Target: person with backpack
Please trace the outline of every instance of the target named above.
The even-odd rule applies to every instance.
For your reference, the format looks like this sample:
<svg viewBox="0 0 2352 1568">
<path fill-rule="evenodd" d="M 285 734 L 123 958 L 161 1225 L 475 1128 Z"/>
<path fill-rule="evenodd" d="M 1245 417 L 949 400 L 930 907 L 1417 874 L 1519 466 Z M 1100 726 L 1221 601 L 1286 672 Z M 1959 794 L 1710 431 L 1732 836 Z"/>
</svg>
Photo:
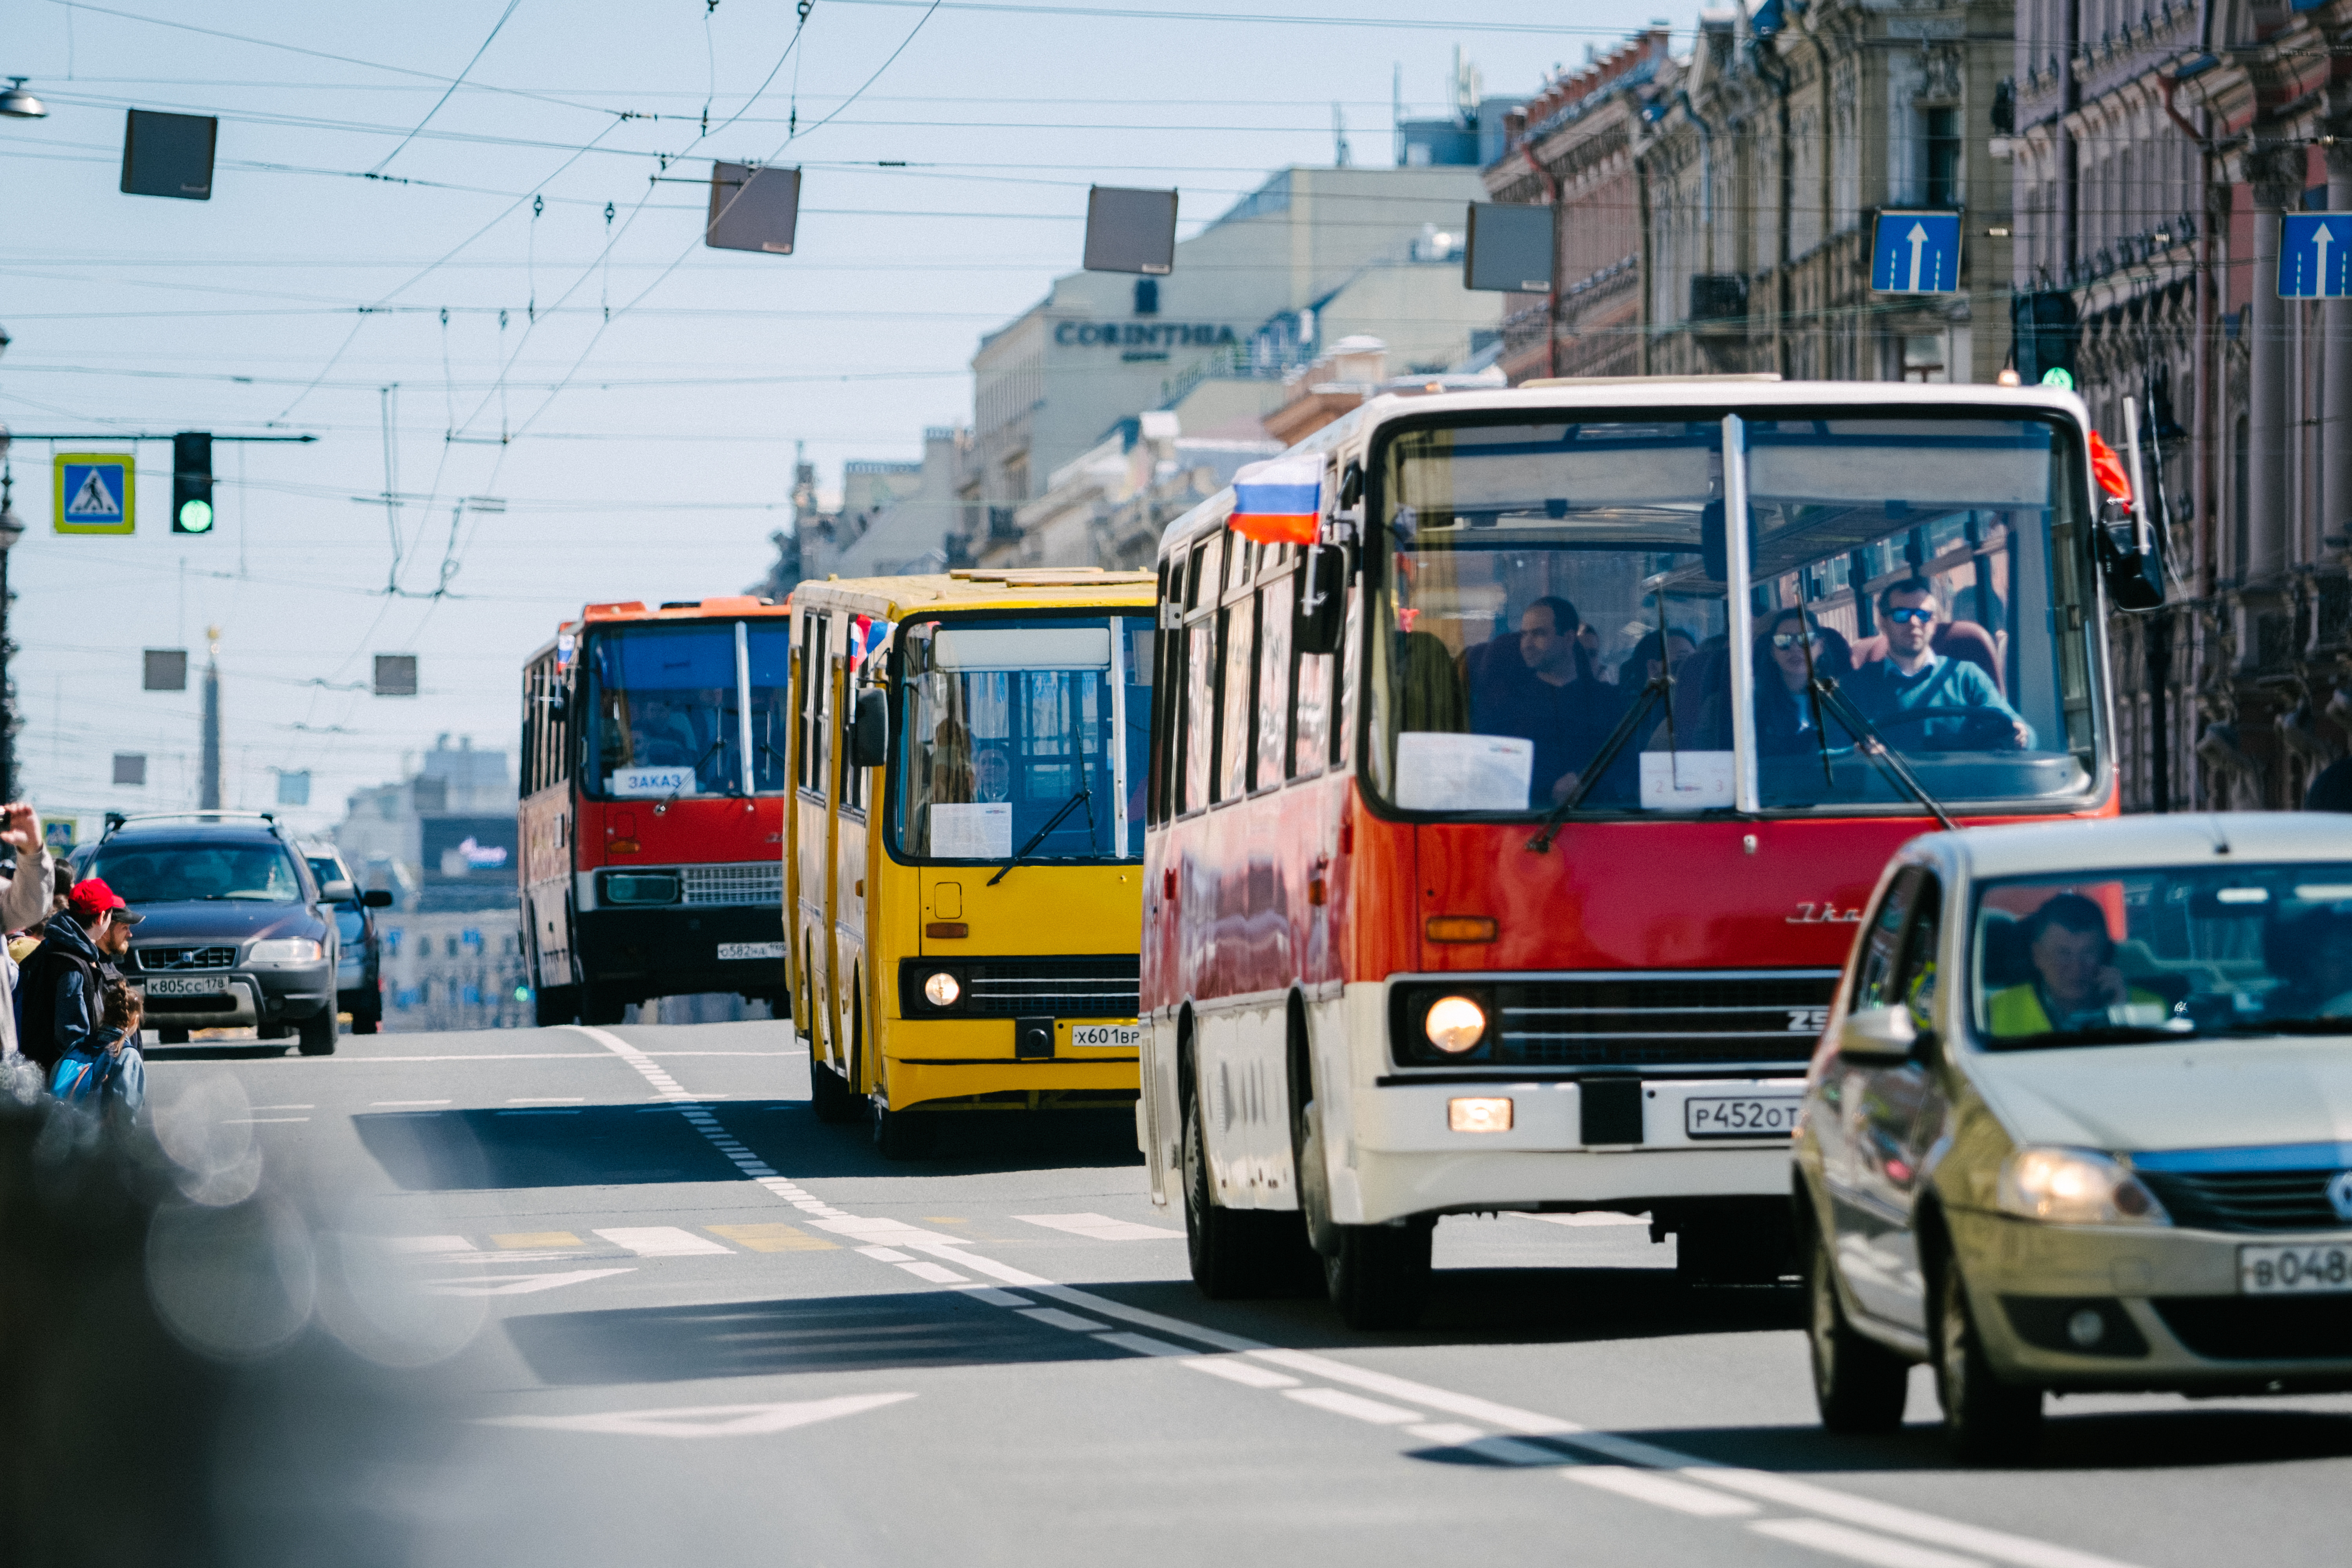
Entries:
<svg viewBox="0 0 2352 1568">
<path fill-rule="evenodd" d="M 143 1101 L 143 1060 L 140 1053 L 125 1044 L 137 1037 L 142 1011 L 142 1000 L 128 984 L 118 981 L 106 984 L 101 1003 L 100 1027 L 79 1047 L 66 1054 L 58 1062 L 48 1087 L 59 1101 L 89 1107 L 103 1104 L 133 1114 Z"/>
<path fill-rule="evenodd" d="M 104 1014 L 107 987 L 124 983 L 110 961 L 128 951 L 131 927 L 142 921 L 102 879 L 88 879 L 73 886 L 66 910 L 52 917 L 43 929 L 43 942 L 25 963 L 21 978 L 25 1001 L 21 1048 L 53 1085 L 59 1063 L 69 1055 L 113 1054 L 118 1059 L 105 1077 L 104 1094 L 134 1112 L 143 1098 L 143 1058 L 119 1026 L 110 1036 Z"/>
</svg>

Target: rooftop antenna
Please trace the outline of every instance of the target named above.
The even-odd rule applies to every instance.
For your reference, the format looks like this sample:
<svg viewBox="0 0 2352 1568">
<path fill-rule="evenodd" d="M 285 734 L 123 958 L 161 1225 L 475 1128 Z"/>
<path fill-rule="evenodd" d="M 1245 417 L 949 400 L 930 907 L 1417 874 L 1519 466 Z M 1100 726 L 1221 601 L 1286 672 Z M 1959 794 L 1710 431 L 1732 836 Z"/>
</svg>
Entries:
<svg viewBox="0 0 2352 1568">
<path fill-rule="evenodd" d="M 1349 145 L 1347 139 L 1342 103 L 1335 100 L 1332 105 L 1333 127 L 1335 141 L 1334 165 L 1342 168 L 1350 166 L 1351 161 Z"/>
<path fill-rule="evenodd" d="M 1396 61 L 1392 66 L 1392 94 L 1393 162 L 1401 167 L 1405 158 L 1402 130 L 1403 111 L 1402 93 L 1402 63 Z"/>
</svg>

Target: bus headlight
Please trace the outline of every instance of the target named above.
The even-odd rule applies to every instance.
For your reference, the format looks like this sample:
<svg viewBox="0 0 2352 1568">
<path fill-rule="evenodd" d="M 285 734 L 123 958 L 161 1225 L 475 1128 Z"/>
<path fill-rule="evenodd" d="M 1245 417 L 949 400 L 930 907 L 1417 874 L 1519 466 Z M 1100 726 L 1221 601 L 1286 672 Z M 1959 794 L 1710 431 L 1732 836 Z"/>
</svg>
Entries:
<svg viewBox="0 0 2352 1568">
<path fill-rule="evenodd" d="M 1458 1055 L 1475 1048 L 1484 1037 L 1486 1026 L 1486 1011 L 1468 996 L 1449 994 L 1432 1004 L 1423 1019 L 1423 1032 L 1431 1046 L 1449 1055 Z"/>
<path fill-rule="evenodd" d="M 926 998 L 933 1006 L 943 1009 L 950 1007 L 961 998 L 961 985 L 952 973 L 941 970 L 929 975 L 923 983 L 923 992 Z"/>
<path fill-rule="evenodd" d="M 677 901 L 680 890 L 680 878 L 674 873 L 605 873 L 601 881 L 602 902 L 614 906 L 665 905 Z"/>
</svg>

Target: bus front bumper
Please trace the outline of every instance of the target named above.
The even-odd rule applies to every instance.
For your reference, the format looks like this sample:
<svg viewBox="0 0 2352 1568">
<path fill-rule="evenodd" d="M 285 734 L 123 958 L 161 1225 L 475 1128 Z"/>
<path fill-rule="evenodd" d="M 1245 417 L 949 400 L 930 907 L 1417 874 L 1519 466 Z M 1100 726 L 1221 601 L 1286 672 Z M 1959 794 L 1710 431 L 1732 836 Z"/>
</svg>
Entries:
<svg viewBox="0 0 2352 1568">
<path fill-rule="evenodd" d="M 706 991 L 781 995 L 785 986 L 784 948 L 778 910 L 772 906 L 671 906 L 645 909 L 605 909 L 580 911 L 577 917 L 578 956 L 582 970 L 592 984 L 646 994 L 685 994 Z"/>
<path fill-rule="evenodd" d="M 1055 1020 L 1052 1056 L 1017 1058 L 1013 1018 L 975 1018 L 949 1020 L 890 1019 L 885 1052 L 887 1099 L 890 1109 L 1078 1109 L 1126 1107 L 1139 1095 L 1139 1045 L 1078 1046 L 1075 1034 L 1102 1028 L 1134 1030 L 1133 1021 Z"/>
</svg>

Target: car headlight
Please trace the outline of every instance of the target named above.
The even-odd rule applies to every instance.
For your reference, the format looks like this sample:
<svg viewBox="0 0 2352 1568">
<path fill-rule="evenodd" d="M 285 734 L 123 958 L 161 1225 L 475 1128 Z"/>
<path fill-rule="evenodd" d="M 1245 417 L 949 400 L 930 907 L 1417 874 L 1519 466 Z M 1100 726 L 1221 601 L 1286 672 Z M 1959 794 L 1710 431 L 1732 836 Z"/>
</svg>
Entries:
<svg viewBox="0 0 2352 1568">
<path fill-rule="evenodd" d="M 933 1006 L 944 1009 L 952 1006 L 961 998 L 961 985 L 953 973 L 942 971 L 929 974 L 923 983 L 923 992 L 926 998 Z"/>
<path fill-rule="evenodd" d="M 249 951 L 249 962 L 267 964 L 274 963 L 291 964 L 313 963 L 321 959 L 323 949 L 319 942 L 308 939 L 274 939 L 256 942 Z"/>
<path fill-rule="evenodd" d="M 2013 1152 L 2003 1165 L 1999 1184 L 1999 1205 L 2004 1211 L 2021 1217 L 2058 1224 L 2169 1226 L 2170 1218 L 2154 1194 L 2121 1162 L 2096 1151 L 2027 1145 Z"/>
<path fill-rule="evenodd" d="M 1475 1048 L 1484 1037 L 1486 1026 L 1486 1011 L 1470 997 L 1451 994 L 1433 1002 L 1423 1018 L 1423 1032 L 1431 1046 L 1449 1055 L 1458 1055 Z"/>
</svg>

